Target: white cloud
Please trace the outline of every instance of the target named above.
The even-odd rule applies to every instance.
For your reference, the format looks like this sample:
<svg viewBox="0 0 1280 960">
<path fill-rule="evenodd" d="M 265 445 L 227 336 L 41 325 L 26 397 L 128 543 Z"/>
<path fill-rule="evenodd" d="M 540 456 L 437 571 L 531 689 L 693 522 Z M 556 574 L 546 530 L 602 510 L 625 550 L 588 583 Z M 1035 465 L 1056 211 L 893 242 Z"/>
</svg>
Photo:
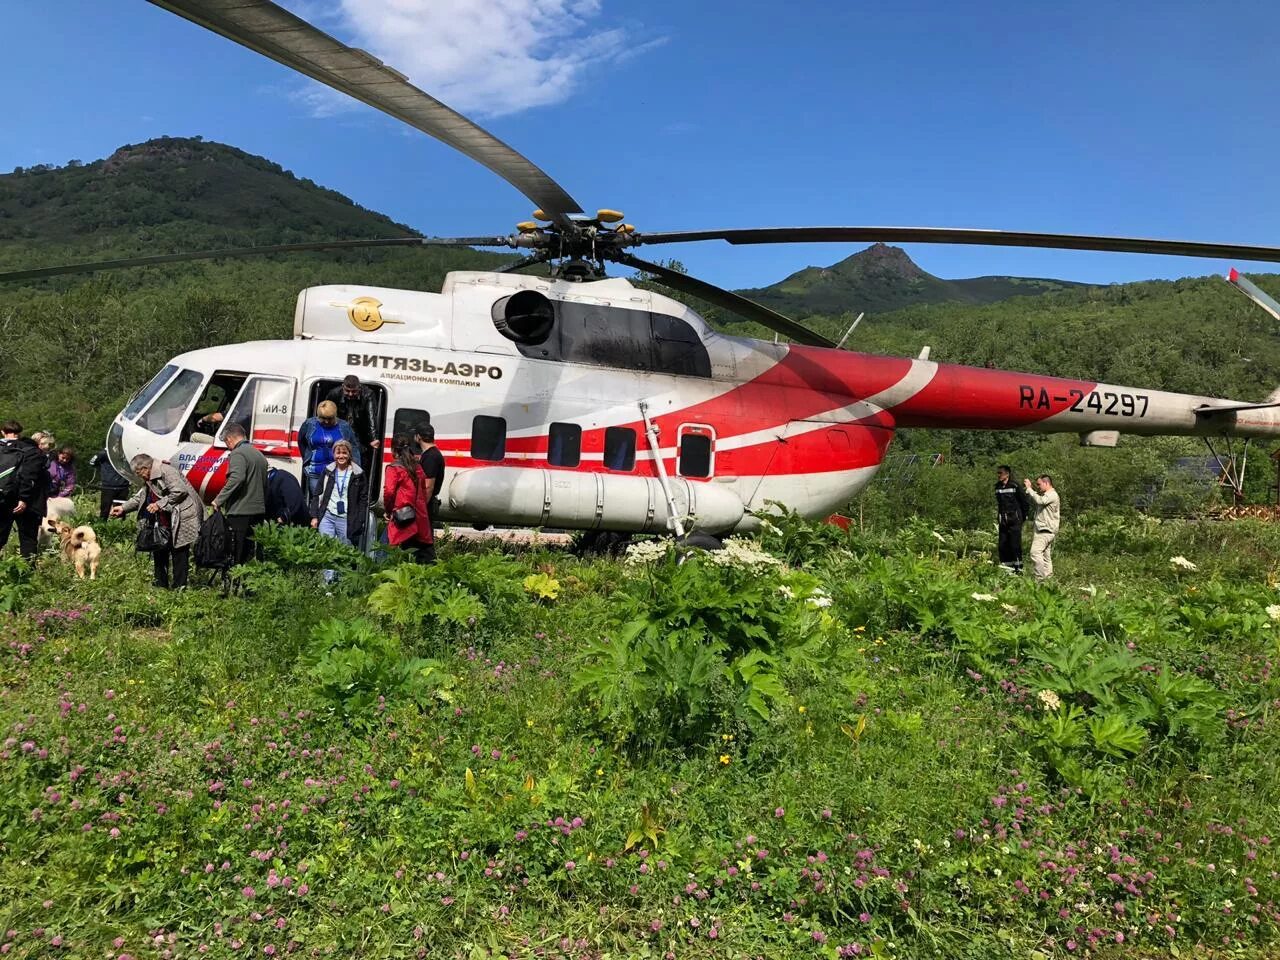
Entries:
<svg viewBox="0 0 1280 960">
<path fill-rule="evenodd" d="M 625 28 L 603 24 L 602 0 L 338 0 L 338 6 L 310 0 L 294 0 L 290 9 L 350 45 L 365 49 L 409 78 L 412 83 L 458 111 L 474 117 L 495 117 L 565 101 L 594 66 L 624 60 L 662 41 L 635 44 Z M 326 116 L 344 108 L 331 92 L 309 85 L 295 97 L 317 115 Z"/>
</svg>

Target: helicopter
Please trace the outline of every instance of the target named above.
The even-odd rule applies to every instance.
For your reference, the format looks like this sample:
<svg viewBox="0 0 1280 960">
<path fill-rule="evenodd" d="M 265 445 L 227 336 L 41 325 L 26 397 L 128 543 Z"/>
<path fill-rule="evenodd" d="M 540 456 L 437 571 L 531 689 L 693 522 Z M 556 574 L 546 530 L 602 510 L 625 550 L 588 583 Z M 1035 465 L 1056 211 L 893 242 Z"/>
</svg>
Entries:
<svg viewBox="0 0 1280 960">
<path fill-rule="evenodd" d="M 497 271 L 450 272 L 439 293 L 352 285 L 316 286 L 298 294 L 292 340 L 243 343 L 196 350 L 174 358 L 131 398 L 109 428 L 106 447 L 113 466 L 128 477 L 128 460 L 142 452 L 177 465 L 207 501 L 220 492 L 227 475 L 226 427 L 236 422 L 274 465 L 301 474 L 298 429 L 327 392 L 353 373 L 373 394 L 379 453 L 370 465 L 376 474 L 389 456 L 390 438 L 430 422 L 449 467 L 438 520 L 598 531 L 727 534 L 755 529 L 763 512 L 783 506 L 812 519 L 828 516 L 865 488 L 881 465 L 897 430 L 917 427 L 1078 433 L 1089 446 L 1114 446 L 1121 434 L 1202 436 L 1209 444 L 1280 436 L 1280 398 L 1249 402 L 940 362 L 854 352 L 766 306 L 631 252 L 640 246 L 717 240 L 739 245 L 803 242 L 909 242 L 1055 248 L 1280 262 L 1278 247 L 1173 240 L 934 227 L 829 226 L 642 232 L 613 209 L 586 212 L 557 182 L 521 154 L 369 54 L 333 38 L 270 0 L 148 0 L 397 119 L 461 152 L 511 183 L 538 208 L 507 235 L 326 241 L 168 254 L 0 273 L 1 282 L 177 262 L 305 251 L 392 246 L 492 247 L 523 254 Z M 686 303 L 606 273 L 606 263 L 642 271 L 650 281 L 770 328 L 790 342 L 760 340 L 721 333 Z M 211 403 L 222 419 L 204 430 Z"/>
</svg>

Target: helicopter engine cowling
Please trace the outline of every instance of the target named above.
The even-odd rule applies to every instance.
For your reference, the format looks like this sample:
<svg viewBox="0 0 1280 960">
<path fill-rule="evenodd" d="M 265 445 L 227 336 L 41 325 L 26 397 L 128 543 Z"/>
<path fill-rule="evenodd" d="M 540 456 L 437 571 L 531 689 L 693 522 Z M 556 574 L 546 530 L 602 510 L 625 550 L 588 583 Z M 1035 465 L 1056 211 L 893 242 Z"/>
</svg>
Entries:
<svg viewBox="0 0 1280 960">
<path fill-rule="evenodd" d="M 462 469 L 454 473 L 447 487 L 450 515 L 494 522 L 534 526 L 664 533 L 670 531 L 667 499 L 658 478 L 529 468 L 493 466 Z M 678 515 L 692 518 L 691 528 L 718 535 L 731 531 L 744 516 L 744 504 L 733 490 L 714 482 L 668 479 Z"/>
</svg>

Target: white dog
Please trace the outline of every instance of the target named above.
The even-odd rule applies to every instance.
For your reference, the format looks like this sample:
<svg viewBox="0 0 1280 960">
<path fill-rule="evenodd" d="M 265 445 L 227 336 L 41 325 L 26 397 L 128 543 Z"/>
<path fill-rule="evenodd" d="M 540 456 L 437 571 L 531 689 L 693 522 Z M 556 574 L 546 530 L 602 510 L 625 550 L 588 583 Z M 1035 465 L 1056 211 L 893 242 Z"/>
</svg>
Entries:
<svg viewBox="0 0 1280 960">
<path fill-rule="evenodd" d="M 75 507 L 71 498 L 51 497 L 47 499 L 46 514 L 40 525 L 38 535 L 38 548 L 42 552 L 59 536 L 58 523 L 74 514 Z"/>
</svg>

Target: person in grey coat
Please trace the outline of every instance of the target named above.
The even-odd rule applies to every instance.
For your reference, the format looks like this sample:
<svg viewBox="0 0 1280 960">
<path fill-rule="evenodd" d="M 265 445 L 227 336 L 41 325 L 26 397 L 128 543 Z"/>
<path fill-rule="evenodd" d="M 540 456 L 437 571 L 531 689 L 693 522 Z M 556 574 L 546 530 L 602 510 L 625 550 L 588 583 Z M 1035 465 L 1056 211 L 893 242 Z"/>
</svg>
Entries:
<svg viewBox="0 0 1280 960">
<path fill-rule="evenodd" d="M 254 553 L 253 528 L 265 520 L 268 479 L 268 464 L 265 456 L 248 442 L 246 431 L 241 424 L 233 422 L 224 428 L 223 436 L 229 447 L 227 477 L 222 490 L 213 501 L 214 509 L 222 511 L 232 534 L 232 564 L 242 564 Z"/>
<path fill-rule="evenodd" d="M 130 466 L 144 484 L 126 503 L 111 508 L 110 515 L 116 517 L 139 511 L 139 523 L 156 522 L 170 530 L 170 545 L 166 549 L 153 551 L 155 585 L 160 588 L 185 589 L 188 580 L 190 548 L 197 538 L 204 518 L 204 506 L 198 494 L 185 477 L 175 467 L 141 453 L 130 460 Z"/>
</svg>

